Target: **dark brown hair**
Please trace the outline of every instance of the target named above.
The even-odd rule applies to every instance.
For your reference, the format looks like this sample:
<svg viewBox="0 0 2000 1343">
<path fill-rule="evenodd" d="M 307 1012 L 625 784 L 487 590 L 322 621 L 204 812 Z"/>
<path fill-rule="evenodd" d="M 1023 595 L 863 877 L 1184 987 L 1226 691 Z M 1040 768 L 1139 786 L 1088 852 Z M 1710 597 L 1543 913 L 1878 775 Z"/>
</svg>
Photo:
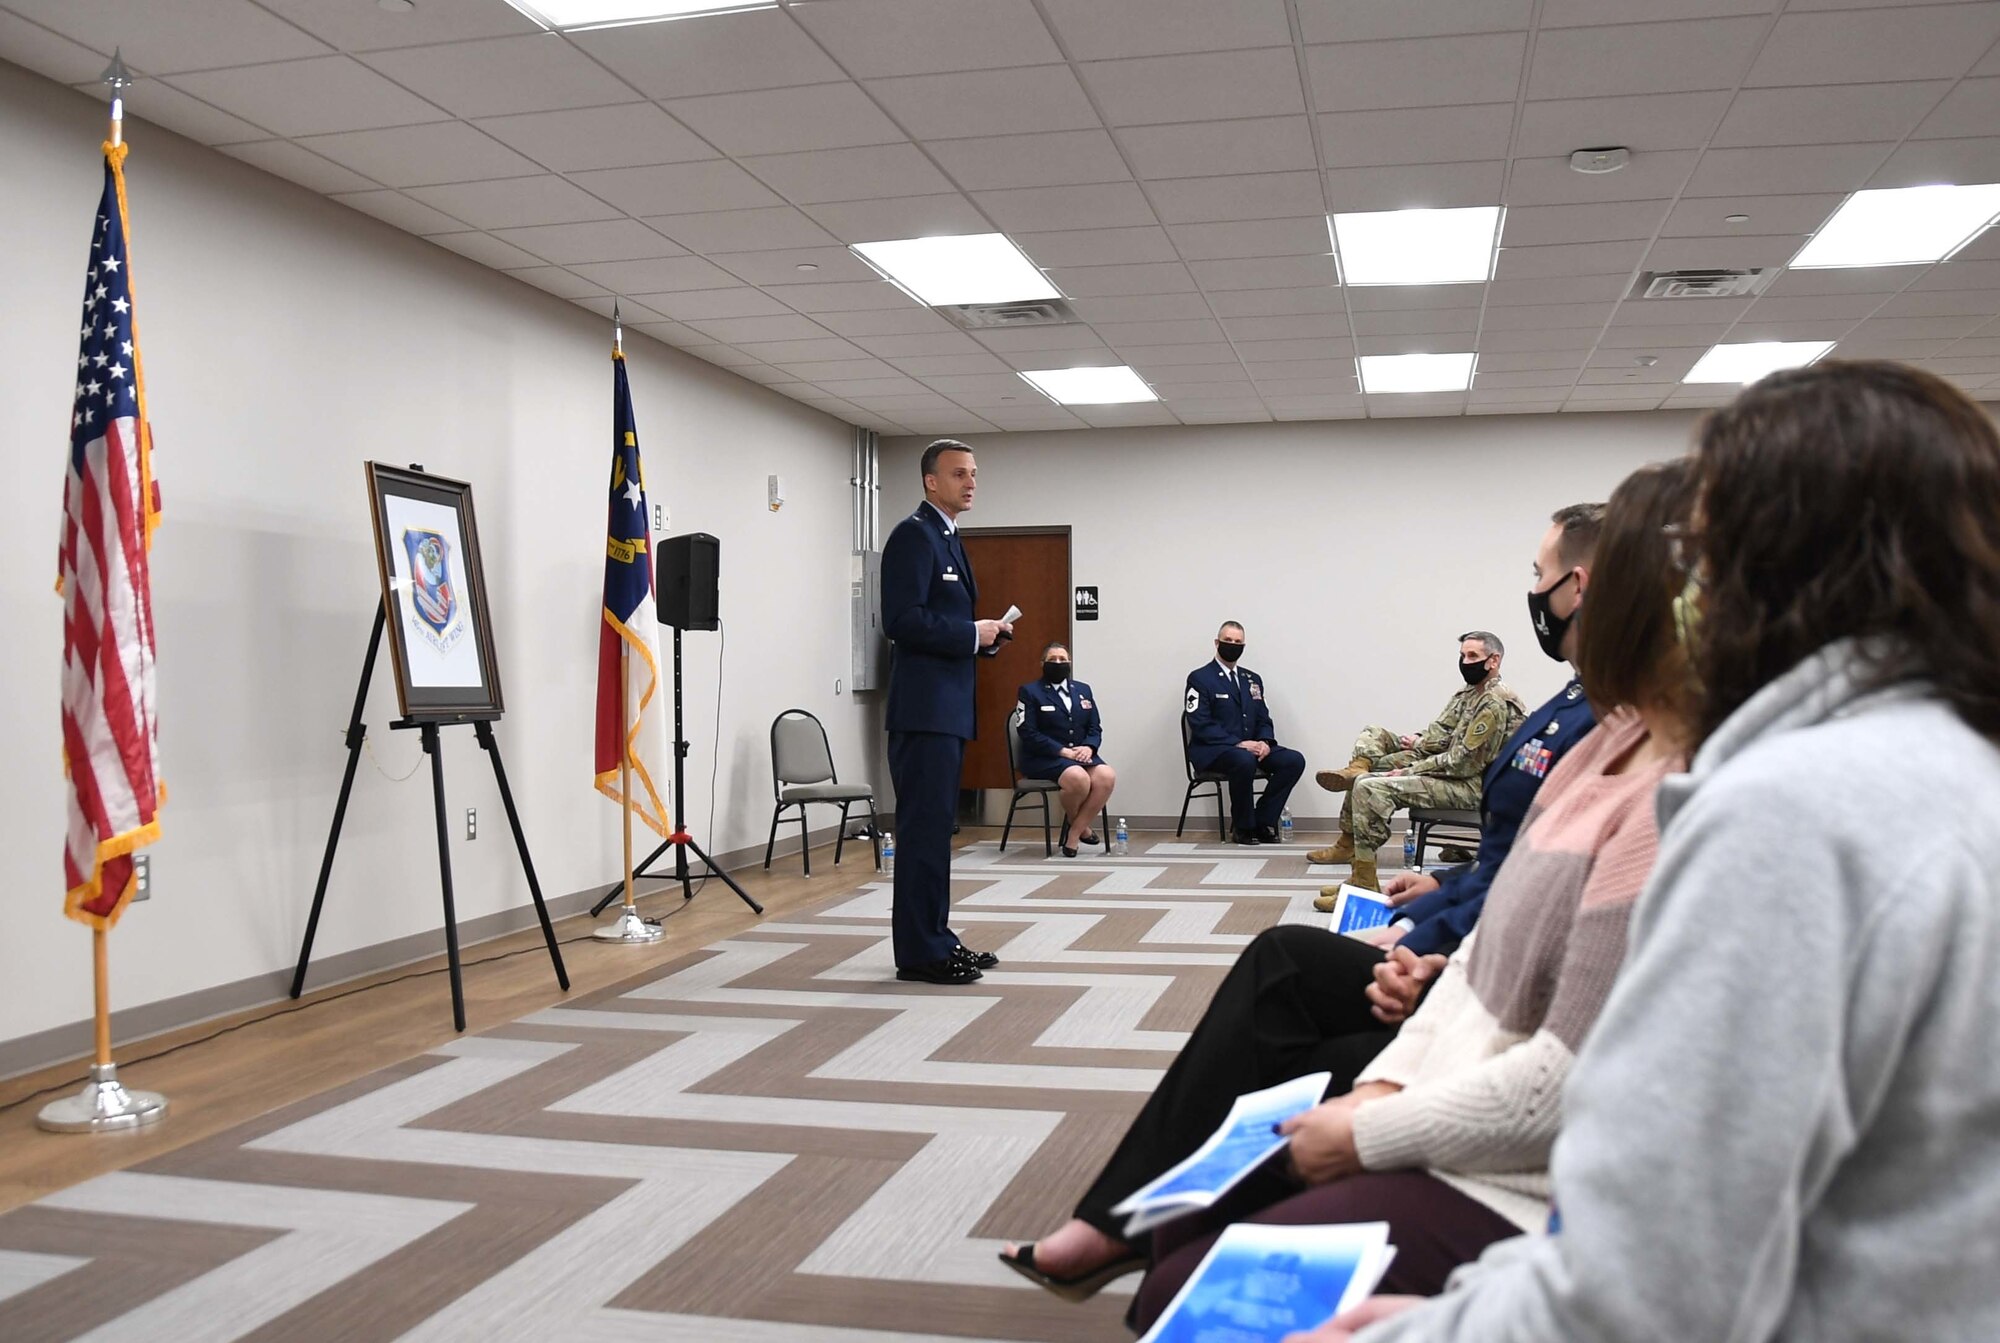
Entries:
<svg viewBox="0 0 2000 1343">
<path fill-rule="evenodd" d="M 937 462 L 942 455 L 948 452 L 963 452 L 971 454 L 974 449 L 960 441 L 946 438 L 934 441 L 926 449 L 920 459 L 920 473 L 924 478 L 937 474 Z"/>
<path fill-rule="evenodd" d="M 1670 558 L 1672 546 L 1667 529 L 1685 524 L 1694 494 L 1692 464 L 1684 459 L 1640 468 L 1618 486 L 1603 509 L 1590 570 L 1591 582 L 1579 613 L 1575 666 L 1587 696 L 1599 713 L 1630 705 L 1673 714 L 1684 729 L 1691 714 L 1688 665 L 1676 635 L 1672 604 L 1685 580 Z"/>
<path fill-rule="evenodd" d="M 1606 506 L 1602 503 L 1578 503 L 1556 510 L 1550 520 L 1562 530 L 1557 545 L 1557 557 L 1566 569 L 1589 564 L 1603 526 Z"/>
<path fill-rule="evenodd" d="M 1985 411 L 1941 378 L 1894 362 L 1832 362 L 1771 374 L 1708 417 L 1699 431 L 1694 545 L 1703 590 L 1695 660 L 1703 695 L 1697 730 L 1703 739 L 1768 683 L 1836 640 L 1856 638 L 1870 685 L 1927 677 L 1966 723 L 1989 739 L 2000 740 L 2000 434 Z"/>
</svg>

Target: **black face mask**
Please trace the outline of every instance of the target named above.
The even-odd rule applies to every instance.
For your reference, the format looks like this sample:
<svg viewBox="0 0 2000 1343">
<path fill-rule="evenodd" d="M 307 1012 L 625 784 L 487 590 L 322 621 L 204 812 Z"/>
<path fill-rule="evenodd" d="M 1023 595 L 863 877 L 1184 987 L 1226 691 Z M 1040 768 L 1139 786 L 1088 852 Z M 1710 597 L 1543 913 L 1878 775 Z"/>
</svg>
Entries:
<svg viewBox="0 0 2000 1343">
<path fill-rule="evenodd" d="M 1575 577 L 1574 569 L 1543 590 L 1528 592 L 1527 599 L 1531 620 L 1539 646 L 1546 655 L 1559 662 L 1567 661 L 1560 647 L 1578 611 L 1573 611 L 1569 617 L 1558 616 L 1551 608 L 1551 597 L 1566 582 Z"/>
<path fill-rule="evenodd" d="M 1069 662 L 1045 661 L 1042 665 L 1042 678 L 1047 684 L 1056 685 L 1069 679 L 1073 665 Z"/>
<path fill-rule="evenodd" d="M 1473 662 L 1459 662 L 1459 668 L 1462 677 L 1467 685 L 1475 685 L 1485 679 L 1487 672 L 1485 659 Z"/>
<path fill-rule="evenodd" d="M 1217 654 L 1221 661 L 1229 665 L 1235 664 L 1242 654 L 1245 645 L 1238 643 L 1232 643 L 1217 641 Z"/>
</svg>

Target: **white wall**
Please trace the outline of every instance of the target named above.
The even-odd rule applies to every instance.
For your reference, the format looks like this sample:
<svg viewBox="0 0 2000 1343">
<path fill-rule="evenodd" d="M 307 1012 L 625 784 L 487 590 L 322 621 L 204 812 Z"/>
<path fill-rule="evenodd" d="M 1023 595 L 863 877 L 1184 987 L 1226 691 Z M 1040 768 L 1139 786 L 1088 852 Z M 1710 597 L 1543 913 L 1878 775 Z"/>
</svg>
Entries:
<svg viewBox="0 0 2000 1343">
<path fill-rule="evenodd" d="M 288 967 L 296 954 L 343 763 L 342 735 L 377 594 L 361 463 L 372 456 L 474 481 L 509 712 L 498 732 L 547 894 L 613 880 L 618 865 L 617 808 L 591 789 L 593 704 L 610 424 L 610 332 L 604 320 L 230 159 L 135 122 L 128 168 L 136 292 L 166 515 L 154 552 L 164 776 L 172 794 L 154 856 L 156 899 L 133 908 L 113 935 L 114 1004 L 127 1008 Z M 0 1043 L 90 1015 L 89 937 L 61 914 L 64 793 L 59 764 L 60 603 L 52 592 L 82 267 L 101 184 L 101 106 L 0 62 L 0 294 L 0 437 L 9 487 L 0 493 L 0 1031 Z M 654 495 L 669 502 L 674 530 L 706 530 L 722 538 L 727 665 L 714 828 L 707 806 L 719 639 L 688 635 L 692 819 L 712 853 L 761 843 L 769 814 L 767 723 L 781 707 L 803 704 L 825 718 L 838 760 L 866 759 L 861 711 L 833 685 L 847 674 L 850 429 L 817 412 L 636 335 L 627 342 L 641 442 Z M 436 928 L 441 924 L 428 771 L 392 783 L 422 760 L 415 734 L 384 731 L 396 708 L 385 666 L 368 702 L 374 760 L 359 771 L 316 958 Z M 491 774 L 468 729 L 447 730 L 445 752 L 459 916 L 470 919 L 527 903 Z M 765 509 L 765 476 L 784 474 L 790 498 L 780 515 Z M 480 839 L 462 840 L 465 807 L 480 808 Z"/>
<path fill-rule="evenodd" d="M 1683 453 L 1695 422 L 1692 415 L 1596 413 L 1017 433 L 969 437 L 979 459 L 979 490 L 965 526 L 1070 525 L 1074 582 L 1100 587 L 1101 620 L 1073 625 L 1078 675 L 1098 692 L 1106 720 L 1104 755 L 1120 769 L 1113 814 L 1172 817 L 1186 786 L 1176 721 L 1186 672 L 1211 657 L 1215 628 L 1227 618 L 1247 625 L 1246 665 L 1264 675 L 1280 740 L 1305 752 L 1310 767 L 1292 808 L 1300 819 L 1337 817 L 1339 798 L 1312 785 L 1310 770 L 1345 763 L 1356 731 L 1366 723 L 1417 731 L 1459 685 L 1454 637 L 1468 628 L 1490 628 L 1507 644 L 1502 674 L 1532 706 L 1561 687 L 1568 672 L 1538 651 L 1524 608 L 1534 550 L 1555 507 L 1604 497 L 1634 466 Z M 917 462 L 925 440 L 897 439 L 884 446 L 884 528 L 921 499 Z M 1046 635 L 1030 611 L 1017 636 L 1038 645 Z M 983 581 L 997 608 L 1009 598 Z"/>
</svg>

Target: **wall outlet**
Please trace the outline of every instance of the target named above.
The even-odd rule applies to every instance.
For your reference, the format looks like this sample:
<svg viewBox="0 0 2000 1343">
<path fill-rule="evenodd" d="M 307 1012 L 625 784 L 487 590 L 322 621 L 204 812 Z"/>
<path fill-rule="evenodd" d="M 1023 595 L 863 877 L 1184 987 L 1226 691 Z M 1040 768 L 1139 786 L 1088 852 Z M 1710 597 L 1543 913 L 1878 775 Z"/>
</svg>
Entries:
<svg viewBox="0 0 2000 1343">
<path fill-rule="evenodd" d="M 133 854 L 134 864 L 135 888 L 132 898 L 134 902 L 150 899 L 151 892 L 150 877 L 150 855 L 141 852 Z"/>
<path fill-rule="evenodd" d="M 476 808 L 468 808 L 466 812 L 465 829 L 465 837 L 467 841 L 477 840 L 477 819 Z"/>
<path fill-rule="evenodd" d="M 652 530 L 657 533 L 665 530 L 665 519 L 664 506 L 656 502 L 653 507 L 653 525 Z"/>
</svg>

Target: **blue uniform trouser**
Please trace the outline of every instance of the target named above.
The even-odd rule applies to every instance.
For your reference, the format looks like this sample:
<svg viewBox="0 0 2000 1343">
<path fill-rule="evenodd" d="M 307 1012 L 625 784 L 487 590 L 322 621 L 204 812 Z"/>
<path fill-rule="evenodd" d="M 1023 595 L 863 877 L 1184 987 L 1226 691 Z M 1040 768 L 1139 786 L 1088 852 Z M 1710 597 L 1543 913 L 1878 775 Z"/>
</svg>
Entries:
<svg viewBox="0 0 2000 1343">
<path fill-rule="evenodd" d="M 1240 746 L 1223 749 L 1206 768 L 1228 776 L 1233 829 L 1239 833 L 1262 827 L 1277 828 L 1291 792 L 1303 774 L 1306 759 L 1299 751 L 1275 746 L 1261 762 Z M 1253 804 L 1255 775 L 1261 772 L 1269 779 L 1262 797 Z"/>
<path fill-rule="evenodd" d="M 890 731 L 888 738 L 888 762 L 896 799 L 896 836 L 893 887 L 892 928 L 895 961 L 899 969 L 927 965 L 946 959 L 959 941 L 949 928 L 951 843 L 965 742 L 961 737 L 943 733 Z"/>
</svg>

